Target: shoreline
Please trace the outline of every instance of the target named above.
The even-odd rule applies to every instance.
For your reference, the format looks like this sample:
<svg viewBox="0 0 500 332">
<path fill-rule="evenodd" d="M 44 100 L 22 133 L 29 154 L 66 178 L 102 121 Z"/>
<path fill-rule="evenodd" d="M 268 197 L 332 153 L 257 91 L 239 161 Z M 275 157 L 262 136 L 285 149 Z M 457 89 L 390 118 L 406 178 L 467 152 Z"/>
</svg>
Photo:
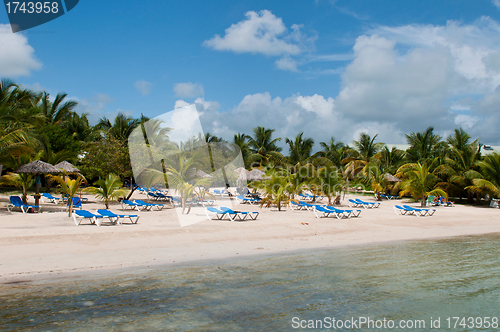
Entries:
<svg viewBox="0 0 500 332">
<path fill-rule="evenodd" d="M 402 202 L 398 201 L 383 201 L 380 208 L 363 210 L 360 217 L 347 219 L 325 218 L 317 219 L 312 211 L 291 211 L 279 212 L 248 205 L 238 206 L 238 209 L 262 212 L 256 221 L 236 222 L 208 220 L 186 227 L 180 227 L 173 209 L 150 212 L 139 212 L 141 217 L 138 225 L 126 224 L 119 226 L 93 226 L 85 223 L 77 227 L 65 213 L 22 214 L 17 212 L 2 214 L 0 224 L 0 254 L 3 258 L 0 267 L 0 285 L 85 275 L 119 273 L 127 270 L 189 265 L 270 255 L 292 254 L 303 250 L 322 250 L 363 245 L 378 245 L 403 241 L 415 241 L 500 233 L 499 209 L 465 206 L 458 206 L 451 208 L 437 207 L 435 216 L 429 217 L 397 216 L 393 210 L 393 206 Z M 98 203 L 90 201 L 84 208 L 91 211 L 102 207 Z M 121 211 L 118 205 L 113 205 L 110 210 Z"/>
</svg>

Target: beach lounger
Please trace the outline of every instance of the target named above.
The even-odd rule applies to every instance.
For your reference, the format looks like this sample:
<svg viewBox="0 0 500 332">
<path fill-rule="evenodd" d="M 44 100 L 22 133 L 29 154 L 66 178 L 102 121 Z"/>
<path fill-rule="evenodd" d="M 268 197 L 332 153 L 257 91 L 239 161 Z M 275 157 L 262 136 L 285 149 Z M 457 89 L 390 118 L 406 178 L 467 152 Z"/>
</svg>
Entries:
<svg viewBox="0 0 500 332">
<path fill-rule="evenodd" d="M 59 203 L 60 200 L 61 202 L 61 198 L 60 198 L 53 196 L 49 193 L 42 193 L 41 195 L 42 201 L 48 200 L 50 202 L 55 204 Z"/>
<path fill-rule="evenodd" d="M 248 217 L 249 217 L 253 220 L 254 220 L 258 217 L 259 213 L 260 212 L 255 212 L 237 211 L 233 211 L 232 209 L 225 207 L 220 207 L 220 210 L 224 212 L 232 213 L 236 213 L 237 218 L 238 218 L 242 221 L 243 221 Z"/>
<path fill-rule="evenodd" d="M 260 199 L 248 198 L 241 196 L 243 195 L 239 195 L 236 197 L 239 204 L 243 204 L 248 203 L 252 205 L 258 203 L 260 203 L 261 200 Z"/>
<path fill-rule="evenodd" d="M 353 199 L 349 199 L 349 206 L 354 207 L 363 207 L 363 204 L 359 203 L 358 201 Z"/>
<path fill-rule="evenodd" d="M 231 221 L 234 221 L 237 216 L 236 212 L 231 213 L 227 211 L 223 211 L 218 208 L 212 207 L 206 207 L 205 211 L 207 216 L 209 220 L 223 220 L 225 216 L 228 216 Z"/>
<path fill-rule="evenodd" d="M 111 218 L 115 218 L 117 223 L 121 224 L 120 219 L 128 218 L 129 219 L 131 223 L 137 224 L 139 217 L 138 215 L 126 215 L 116 214 L 108 210 L 104 209 L 98 209 L 97 212 L 98 213 L 101 215 L 105 217 Z M 135 221 L 132 219 L 135 218 Z"/>
<path fill-rule="evenodd" d="M 33 209 L 33 213 L 36 209 L 40 210 L 40 207 L 35 205 L 30 205 L 24 204 L 19 196 L 10 196 L 10 200 L 11 204 L 8 204 L 7 207 L 8 211 L 11 212 L 11 208 L 17 207 L 20 208 L 23 213 L 26 213 L 30 208 Z"/>
<path fill-rule="evenodd" d="M 101 226 L 103 216 L 101 215 L 94 214 L 86 210 L 75 210 L 73 214 L 73 218 L 76 225 L 80 225 L 83 220 L 88 219 L 90 219 L 89 220 L 91 224 L 96 224 L 97 226 Z M 110 219 L 111 223 L 112 222 L 114 220 Z"/>
<path fill-rule="evenodd" d="M 407 205 L 403 205 L 404 208 L 417 211 L 418 212 L 420 212 L 421 216 L 431 216 L 437 211 L 434 209 L 430 209 L 418 208 L 414 208 Z"/>
<path fill-rule="evenodd" d="M 132 210 L 139 210 L 139 205 L 129 200 L 122 200 L 121 205 L 123 210 L 131 209 Z"/>
<path fill-rule="evenodd" d="M 347 218 L 352 217 L 359 217 L 361 210 L 352 210 L 338 209 L 332 206 L 325 206 L 326 209 L 331 210 L 337 213 L 343 213 Z"/>
<path fill-rule="evenodd" d="M 418 211 L 417 209 L 409 208 L 403 206 L 397 205 L 395 205 L 394 208 L 395 213 L 401 215 L 414 215 L 418 217 L 423 216 L 422 211 Z"/>
<path fill-rule="evenodd" d="M 367 202 L 363 201 L 360 199 L 354 199 L 354 201 L 358 203 L 361 206 L 366 209 L 367 208 L 376 208 L 380 206 L 380 203 L 378 202 Z"/>
<path fill-rule="evenodd" d="M 79 197 L 73 197 L 72 200 L 72 208 L 77 208 L 82 209 L 82 202 Z M 66 205 L 69 207 L 69 201 L 67 201 Z"/>
<path fill-rule="evenodd" d="M 300 204 L 300 202 L 294 201 L 290 201 L 289 204 L 290 209 L 293 210 L 306 210 L 306 208 L 305 206 Z"/>
<path fill-rule="evenodd" d="M 162 204 L 147 203 L 141 200 L 134 200 L 134 203 L 138 204 L 140 206 L 144 207 L 148 207 L 149 210 L 153 209 L 151 208 L 156 208 L 158 211 L 163 209 L 164 205 Z"/>
<path fill-rule="evenodd" d="M 339 213 L 330 209 L 328 209 L 323 206 L 319 205 L 315 205 L 313 210 L 317 218 L 328 217 L 331 215 L 335 216 L 338 220 L 344 217 L 348 218 L 347 217 L 344 213 Z"/>
</svg>

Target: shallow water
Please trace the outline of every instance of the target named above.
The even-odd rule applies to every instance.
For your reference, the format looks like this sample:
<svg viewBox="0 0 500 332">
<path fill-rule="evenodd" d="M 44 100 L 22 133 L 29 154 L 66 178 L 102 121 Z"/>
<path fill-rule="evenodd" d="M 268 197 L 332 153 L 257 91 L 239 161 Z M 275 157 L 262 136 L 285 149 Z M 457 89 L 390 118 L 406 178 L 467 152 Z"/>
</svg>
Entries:
<svg viewBox="0 0 500 332">
<path fill-rule="evenodd" d="M 311 329 L 310 320 L 323 320 L 323 327 L 329 327 L 327 317 L 345 320 L 358 320 L 362 317 L 370 318 L 374 323 L 385 318 L 395 321 L 395 330 L 401 320 L 423 320 L 426 328 L 405 330 L 430 330 L 430 321 L 440 317 L 441 330 L 472 331 L 479 330 L 479 320 L 448 330 L 446 317 L 500 317 L 498 307 L 500 296 L 499 235 L 489 235 L 352 247 L 329 250 L 306 251 L 288 255 L 258 256 L 251 258 L 145 270 L 136 270 L 111 274 L 56 279 L 18 284 L 0 285 L 0 330 L 5 331 L 36 330 L 51 331 L 91 330 L 96 331 L 262 331 L 293 330 L 301 321 L 306 331 Z M 379 330 L 364 327 L 359 330 Z M 499 330 L 492 327 L 484 330 Z M 455 321 L 451 319 L 452 328 Z"/>
</svg>

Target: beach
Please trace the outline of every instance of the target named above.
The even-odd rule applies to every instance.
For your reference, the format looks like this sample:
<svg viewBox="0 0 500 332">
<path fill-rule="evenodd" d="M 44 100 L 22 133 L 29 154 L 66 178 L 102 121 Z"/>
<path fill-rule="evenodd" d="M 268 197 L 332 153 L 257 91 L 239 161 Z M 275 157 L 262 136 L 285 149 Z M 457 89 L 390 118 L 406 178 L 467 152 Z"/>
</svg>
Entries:
<svg viewBox="0 0 500 332">
<path fill-rule="evenodd" d="M 161 211 L 122 211 L 120 205 L 115 203 L 110 206 L 110 210 L 126 214 L 138 213 L 141 217 L 136 225 L 125 221 L 123 225 L 103 224 L 100 228 L 85 221 L 78 227 L 66 212 L 21 213 L 16 211 L 9 214 L 5 208 L 6 200 L 5 195 L 0 206 L 0 283 L 35 280 L 93 272 L 110 273 L 114 270 L 136 267 L 152 267 L 161 265 L 178 264 L 203 260 L 231 258 L 263 254 L 288 253 L 304 249 L 317 249 L 418 239 L 444 238 L 465 235 L 474 235 L 500 232 L 499 210 L 483 206 L 431 207 L 437 210 L 432 217 L 397 216 L 392 208 L 396 204 L 407 203 L 415 207 L 420 205 L 409 200 L 384 200 L 379 208 L 362 210 L 359 218 L 339 219 L 333 217 L 317 219 L 312 211 L 277 211 L 247 204 L 238 206 L 239 211 L 260 211 L 258 219 L 241 222 L 208 220 L 184 227 L 180 226 L 174 209 L 167 207 Z M 84 209 L 93 211 L 104 206 L 88 195 L 89 202 L 84 204 Z M 347 195 L 342 204 L 347 207 L 348 198 L 360 198 L 372 202 L 376 201 L 366 196 Z M 228 205 L 228 199 L 215 202 L 221 206 Z M 46 211 L 55 205 L 43 204 L 42 211 Z M 136 193 L 133 198 L 145 198 Z"/>
</svg>

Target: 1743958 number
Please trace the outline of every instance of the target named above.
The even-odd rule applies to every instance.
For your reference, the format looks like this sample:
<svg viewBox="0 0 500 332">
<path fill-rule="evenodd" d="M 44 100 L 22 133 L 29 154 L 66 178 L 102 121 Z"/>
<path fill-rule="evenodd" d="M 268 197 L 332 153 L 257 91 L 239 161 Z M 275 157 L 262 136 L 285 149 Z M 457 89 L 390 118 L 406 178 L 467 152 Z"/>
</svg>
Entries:
<svg viewBox="0 0 500 332">
<path fill-rule="evenodd" d="M 55 14 L 59 12 L 60 8 L 58 2 L 28 2 L 23 1 L 19 2 L 9 2 L 5 3 L 8 14 L 14 13 L 14 14 L 18 13 L 29 14 L 37 13 L 38 14 L 43 13 L 47 14 L 51 13 Z"/>
</svg>

